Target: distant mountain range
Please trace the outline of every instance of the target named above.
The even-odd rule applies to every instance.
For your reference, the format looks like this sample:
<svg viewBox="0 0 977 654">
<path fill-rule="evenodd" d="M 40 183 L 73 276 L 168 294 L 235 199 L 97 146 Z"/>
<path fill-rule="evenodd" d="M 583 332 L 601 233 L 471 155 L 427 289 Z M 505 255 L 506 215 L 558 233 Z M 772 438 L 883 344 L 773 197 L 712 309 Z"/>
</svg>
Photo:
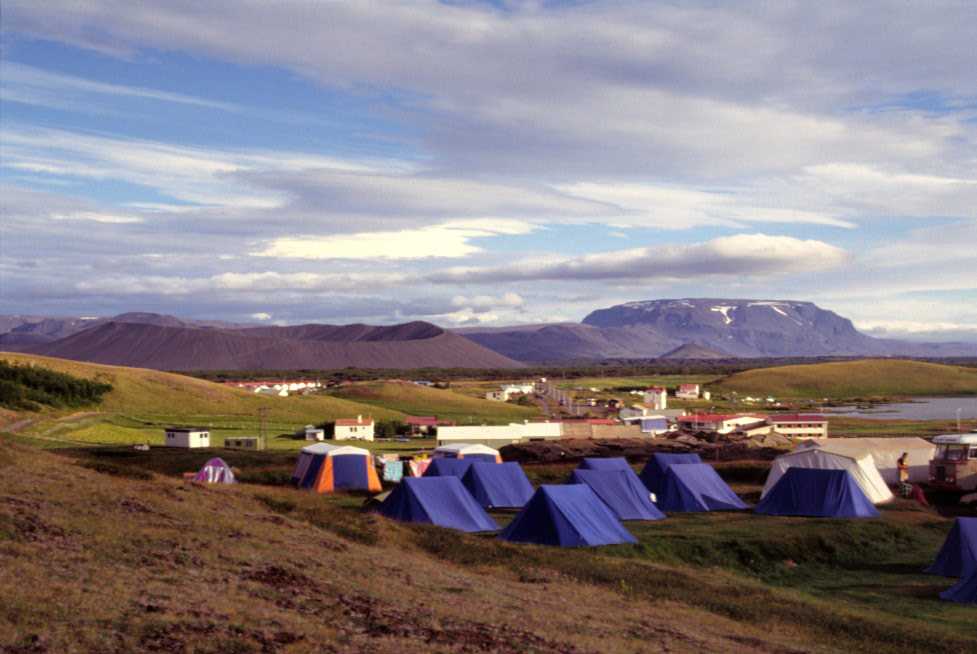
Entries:
<svg viewBox="0 0 977 654">
<path fill-rule="evenodd" d="M 379 327 L 359 324 L 339 326 L 314 324 L 282 327 L 255 327 L 216 322 L 186 321 L 158 314 L 124 314 L 114 318 L 93 320 L 44 318 L 22 322 L 0 337 L 0 350 L 20 351 L 62 358 L 108 364 L 169 370 L 259 370 L 332 369 L 350 367 L 373 368 L 516 368 L 522 364 L 430 323 L 418 322 Z M 8 324 L 17 321 L 7 316 Z"/>
<path fill-rule="evenodd" d="M 581 322 L 448 330 L 423 321 L 390 326 L 309 324 L 292 326 L 254 326 L 215 321 L 195 321 L 151 313 L 129 313 L 109 318 L 0 316 L 0 350 L 21 351 L 76 360 L 171 370 L 333 369 L 347 367 L 380 368 L 514 368 L 529 363 L 606 359 L 719 359 L 723 358 L 857 356 L 977 357 L 976 343 L 925 343 L 874 338 L 857 331 L 850 320 L 808 302 L 781 300 L 679 299 L 632 302 L 594 311 Z"/>
<path fill-rule="evenodd" d="M 580 323 L 563 323 L 484 329 L 476 327 L 456 330 L 474 341 L 501 354 L 526 362 L 614 358 L 689 358 L 792 357 L 845 356 L 905 356 L 934 357 L 977 356 L 977 343 L 924 343 L 874 338 L 859 332 L 849 320 L 809 302 L 781 300 L 669 299 L 626 303 L 592 312 Z"/>
</svg>

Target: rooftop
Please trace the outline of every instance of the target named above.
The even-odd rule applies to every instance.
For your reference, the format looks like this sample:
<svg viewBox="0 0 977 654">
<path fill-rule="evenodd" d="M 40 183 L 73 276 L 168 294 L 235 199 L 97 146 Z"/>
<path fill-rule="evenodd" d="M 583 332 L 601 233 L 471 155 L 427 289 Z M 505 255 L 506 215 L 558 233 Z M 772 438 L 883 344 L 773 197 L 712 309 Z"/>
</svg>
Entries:
<svg viewBox="0 0 977 654">
<path fill-rule="evenodd" d="M 334 422 L 336 426 L 356 426 L 373 425 L 373 418 L 360 419 L 354 418 L 352 419 L 338 419 Z"/>
</svg>

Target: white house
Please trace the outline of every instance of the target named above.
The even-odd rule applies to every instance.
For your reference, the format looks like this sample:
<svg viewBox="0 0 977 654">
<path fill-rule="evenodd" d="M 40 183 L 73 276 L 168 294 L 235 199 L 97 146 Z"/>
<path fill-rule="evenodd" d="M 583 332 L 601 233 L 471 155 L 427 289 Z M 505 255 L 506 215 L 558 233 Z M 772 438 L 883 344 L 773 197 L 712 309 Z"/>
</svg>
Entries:
<svg viewBox="0 0 977 654">
<path fill-rule="evenodd" d="M 667 408 L 667 390 L 662 387 L 651 387 L 644 391 L 643 403 L 656 412 Z"/>
<path fill-rule="evenodd" d="M 674 396 L 679 399 L 683 399 L 692 400 L 699 399 L 700 395 L 700 384 L 681 384 L 678 388 Z"/>
<path fill-rule="evenodd" d="M 680 417 L 676 420 L 682 428 L 693 431 L 716 432 L 722 434 L 727 434 L 747 425 L 755 425 L 759 423 L 763 423 L 765 419 L 761 416 L 751 415 L 705 414 L 694 414 Z"/>
<path fill-rule="evenodd" d="M 210 437 L 209 430 L 201 428 L 191 427 L 168 427 L 165 431 L 165 445 L 169 447 L 192 448 L 203 448 L 210 447 Z"/>
<path fill-rule="evenodd" d="M 828 418 L 822 415 L 783 414 L 771 416 L 768 421 L 777 433 L 792 439 L 823 439 L 828 438 Z"/>
<path fill-rule="evenodd" d="M 526 384 L 509 384 L 501 386 L 500 390 L 491 391 L 486 394 L 486 399 L 496 401 L 508 401 L 512 395 L 523 394 L 529 395 L 535 392 L 535 385 L 531 383 Z"/>
<path fill-rule="evenodd" d="M 325 440 L 325 430 L 321 428 L 318 428 L 313 425 L 306 425 L 304 432 L 306 441 L 321 441 Z"/>
<path fill-rule="evenodd" d="M 375 424 L 372 418 L 364 419 L 362 415 L 358 415 L 356 419 L 338 419 L 335 421 L 334 440 L 361 440 L 374 441 L 374 428 Z"/>
</svg>

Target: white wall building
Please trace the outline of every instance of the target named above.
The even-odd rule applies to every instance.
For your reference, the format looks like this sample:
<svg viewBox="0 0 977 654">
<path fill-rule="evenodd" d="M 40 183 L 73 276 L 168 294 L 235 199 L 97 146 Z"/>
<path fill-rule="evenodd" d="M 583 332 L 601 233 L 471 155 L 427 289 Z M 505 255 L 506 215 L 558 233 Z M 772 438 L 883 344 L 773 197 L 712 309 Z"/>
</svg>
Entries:
<svg viewBox="0 0 977 654">
<path fill-rule="evenodd" d="M 535 393 L 535 384 L 529 383 L 525 384 L 510 384 L 504 385 L 498 390 L 491 391 L 486 394 L 486 399 L 496 401 L 508 401 L 513 395 L 524 394 L 529 395 Z"/>
<path fill-rule="evenodd" d="M 305 440 L 310 441 L 321 441 L 325 440 L 325 430 L 321 428 L 318 428 L 313 425 L 307 425 L 304 430 Z"/>
<path fill-rule="evenodd" d="M 364 419 L 362 415 L 358 415 L 356 419 L 339 419 L 335 421 L 334 436 L 334 440 L 360 440 L 373 441 L 375 424 L 373 418 L 368 418 Z"/>
<path fill-rule="evenodd" d="M 651 387 L 644 391 L 643 404 L 655 411 L 661 411 L 667 409 L 667 390 L 662 387 Z"/>
<path fill-rule="evenodd" d="M 678 388 L 675 394 L 676 398 L 681 399 L 692 400 L 699 399 L 700 395 L 700 384 L 681 384 Z"/>
<path fill-rule="evenodd" d="M 823 439 L 828 438 L 828 420 L 824 415 L 783 414 L 771 416 L 768 421 L 777 433 L 792 439 Z"/>
<path fill-rule="evenodd" d="M 685 429 L 692 431 L 715 432 L 722 434 L 730 433 L 741 427 L 765 422 L 765 418 L 761 416 L 749 415 L 705 414 L 693 414 L 686 416 L 682 416 L 677 419 L 680 426 Z"/>
<path fill-rule="evenodd" d="M 437 428 L 437 439 L 438 445 L 457 443 L 463 443 L 484 444 L 496 447 L 529 440 L 558 439 L 562 437 L 562 422 L 526 422 L 491 426 L 486 425 L 476 426 L 442 426 Z"/>
<path fill-rule="evenodd" d="M 165 429 L 165 445 L 169 447 L 191 448 L 205 448 L 210 447 L 210 437 L 209 430 L 201 428 L 193 428 L 171 427 Z"/>
</svg>

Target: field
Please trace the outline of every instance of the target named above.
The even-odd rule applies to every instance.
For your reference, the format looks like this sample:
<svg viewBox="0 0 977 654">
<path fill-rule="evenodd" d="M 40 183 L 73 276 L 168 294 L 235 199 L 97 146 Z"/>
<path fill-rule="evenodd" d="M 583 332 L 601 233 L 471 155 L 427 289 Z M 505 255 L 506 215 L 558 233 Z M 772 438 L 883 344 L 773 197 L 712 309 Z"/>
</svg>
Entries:
<svg viewBox="0 0 977 654">
<path fill-rule="evenodd" d="M 319 423 L 339 418 L 371 415 L 376 419 L 403 419 L 403 412 L 324 395 L 279 397 L 258 396 L 237 388 L 184 376 L 143 369 L 109 366 L 27 355 L 2 353 L 2 358 L 20 363 L 32 363 L 82 378 L 103 380 L 113 385 L 113 389 L 100 404 L 81 411 L 52 410 L 8 416 L 8 422 L 26 420 L 30 424 L 18 426 L 18 431 L 37 437 L 75 443 L 141 443 L 162 444 L 162 428 L 171 424 L 209 427 L 215 444 L 222 443 L 225 436 L 258 435 L 262 421 L 259 412 L 264 411 L 264 424 L 269 447 L 296 448 L 303 442 L 273 437 L 279 434 L 288 434 L 310 423 Z"/>
<path fill-rule="evenodd" d="M 935 513 L 903 503 L 886 510 L 881 520 L 839 522 L 768 518 L 743 513 L 675 516 L 658 523 L 628 523 L 641 544 L 588 550 L 564 550 L 514 545 L 430 527 L 401 525 L 360 511 L 361 496 L 317 496 L 279 486 L 248 483 L 221 489 L 185 485 L 176 478 L 184 464 L 160 463 L 155 473 L 119 455 L 102 467 L 67 450 L 53 455 L 0 436 L 0 648 L 4 651 L 220 651 L 225 652 L 402 651 L 405 646 L 431 651 L 508 652 L 670 652 L 963 652 L 977 644 L 972 608 L 939 602 L 935 595 L 952 582 L 919 574 L 941 544 L 950 523 Z M 249 453 L 235 463 L 247 467 Z"/>
<path fill-rule="evenodd" d="M 744 395 L 774 396 L 778 398 L 883 398 L 907 396 L 944 396 L 977 394 L 977 368 L 960 367 L 914 361 L 869 359 L 865 360 L 797 365 L 750 370 L 733 374 L 709 387 L 714 391 L 727 394 L 734 392 Z"/>
<path fill-rule="evenodd" d="M 408 382 L 386 381 L 354 383 L 342 386 L 331 392 L 332 396 L 359 403 L 395 410 L 404 414 L 425 416 L 436 415 L 441 419 L 451 420 L 459 424 L 502 424 L 532 418 L 538 415 L 538 409 L 507 403 L 484 400 L 484 393 L 478 396 L 448 390 L 422 386 Z"/>
</svg>

